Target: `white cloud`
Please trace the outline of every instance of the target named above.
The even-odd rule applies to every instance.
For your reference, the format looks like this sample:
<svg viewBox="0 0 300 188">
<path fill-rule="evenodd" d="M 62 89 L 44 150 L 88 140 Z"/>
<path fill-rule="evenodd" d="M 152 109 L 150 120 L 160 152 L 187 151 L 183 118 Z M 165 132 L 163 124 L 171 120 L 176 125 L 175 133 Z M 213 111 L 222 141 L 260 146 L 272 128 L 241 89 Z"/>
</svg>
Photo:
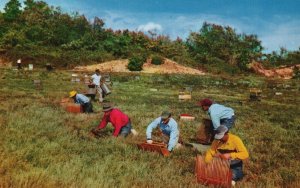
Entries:
<svg viewBox="0 0 300 188">
<path fill-rule="evenodd" d="M 276 50 L 279 50 L 280 47 L 283 47 L 289 50 L 298 50 L 300 46 L 300 21 L 296 19 L 290 19 L 288 20 L 284 20 L 283 22 L 275 24 L 273 23 L 266 24 L 266 26 L 263 31 L 258 35 L 262 42 L 262 45 L 266 47 L 266 51 L 269 52 Z"/>
<path fill-rule="evenodd" d="M 159 32 L 159 33 L 163 31 L 163 29 L 161 25 L 160 24 L 152 23 L 154 22 L 150 22 L 144 25 L 139 25 L 138 27 L 138 31 L 148 32 L 149 31 L 154 31 Z"/>
</svg>

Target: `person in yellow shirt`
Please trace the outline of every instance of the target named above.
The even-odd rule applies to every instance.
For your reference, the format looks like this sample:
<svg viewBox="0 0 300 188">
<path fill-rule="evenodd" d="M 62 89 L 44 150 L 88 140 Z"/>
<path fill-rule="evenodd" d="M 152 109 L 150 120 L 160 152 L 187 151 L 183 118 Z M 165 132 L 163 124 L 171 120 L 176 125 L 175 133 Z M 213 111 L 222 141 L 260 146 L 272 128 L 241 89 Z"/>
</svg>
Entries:
<svg viewBox="0 0 300 188">
<path fill-rule="evenodd" d="M 243 160 L 247 159 L 249 156 L 249 154 L 241 139 L 237 136 L 228 132 L 228 128 L 225 126 L 221 125 L 216 131 L 217 133 L 214 138 L 215 138 L 210 149 L 206 152 L 205 161 L 206 163 L 210 163 L 212 161 L 213 157 L 219 157 L 226 160 L 230 160 L 230 168 L 232 172 L 232 184 L 234 185 L 236 181 L 242 179 L 243 175 Z"/>
</svg>

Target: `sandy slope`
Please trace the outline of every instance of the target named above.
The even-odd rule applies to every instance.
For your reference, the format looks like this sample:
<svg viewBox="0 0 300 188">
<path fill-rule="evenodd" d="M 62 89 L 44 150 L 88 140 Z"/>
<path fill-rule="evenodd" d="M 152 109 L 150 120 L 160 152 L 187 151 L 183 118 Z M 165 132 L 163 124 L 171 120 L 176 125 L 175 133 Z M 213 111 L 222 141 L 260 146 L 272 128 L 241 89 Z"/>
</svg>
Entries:
<svg viewBox="0 0 300 188">
<path fill-rule="evenodd" d="M 293 76 L 294 71 L 294 67 L 296 67 L 300 68 L 300 64 L 298 65 L 287 67 L 278 68 L 274 69 L 266 69 L 259 63 L 255 62 L 251 64 L 251 68 L 257 73 L 263 75 L 267 77 L 276 77 L 286 79 L 291 79 Z"/>
<path fill-rule="evenodd" d="M 147 73 L 156 73 L 171 74 L 175 73 L 180 74 L 187 74 L 202 75 L 206 74 L 202 71 L 181 65 L 173 61 L 166 59 L 163 65 L 154 65 L 150 63 L 150 61 L 146 62 L 143 66 L 143 70 L 140 72 Z M 80 71 L 95 71 L 93 70 L 98 69 L 102 72 L 132 72 L 127 69 L 128 61 L 129 60 L 113 60 L 115 61 L 111 61 L 99 64 L 87 66 L 83 66 L 75 67 L 75 69 L 73 70 Z"/>
</svg>

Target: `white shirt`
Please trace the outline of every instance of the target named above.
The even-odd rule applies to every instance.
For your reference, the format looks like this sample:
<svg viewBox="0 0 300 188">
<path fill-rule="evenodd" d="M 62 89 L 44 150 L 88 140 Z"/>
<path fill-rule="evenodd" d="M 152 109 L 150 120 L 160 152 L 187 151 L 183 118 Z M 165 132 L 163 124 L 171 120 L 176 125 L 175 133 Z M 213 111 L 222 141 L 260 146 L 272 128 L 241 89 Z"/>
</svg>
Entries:
<svg viewBox="0 0 300 188">
<path fill-rule="evenodd" d="M 100 86 L 101 75 L 93 74 L 91 77 L 93 81 L 92 80 L 93 84 L 95 84 L 96 86 Z"/>
<path fill-rule="evenodd" d="M 17 62 L 19 64 L 21 64 L 21 59 L 18 59 Z"/>
</svg>

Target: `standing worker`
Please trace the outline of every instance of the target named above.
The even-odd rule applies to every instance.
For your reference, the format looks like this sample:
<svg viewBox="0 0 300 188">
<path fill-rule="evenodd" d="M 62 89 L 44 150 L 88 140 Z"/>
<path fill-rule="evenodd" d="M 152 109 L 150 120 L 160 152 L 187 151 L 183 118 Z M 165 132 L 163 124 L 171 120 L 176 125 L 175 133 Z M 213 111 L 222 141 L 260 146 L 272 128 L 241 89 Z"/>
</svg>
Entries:
<svg viewBox="0 0 300 188">
<path fill-rule="evenodd" d="M 100 86 L 101 82 L 99 81 L 101 81 L 101 77 L 99 69 L 96 69 L 95 72 L 96 73 L 91 76 L 92 84 L 95 85 L 96 89 L 96 91 L 99 95 L 99 102 L 102 103 L 103 101 L 103 92 Z"/>
<path fill-rule="evenodd" d="M 208 115 L 209 115 L 212 122 L 213 128 L 215 131 L 221 125 L 223 125 L 227 127 L 229 131 L 234 125 L 235 119 L 234 110 L 231 108 L 215 103 L 214 104 L 212 100 L 206 98 L 197 103 L 199 104 L 197 105 L 201 106 L 204 111 L 208 111 Z"/>
<path fill-rule="evenodd" d="M 21 63 L 21 59 L 18 59 L 17 62 L 17 66 L 18 70 L 22 69 Z"/>
<path fill-rule="evenodd" d="M 232 172 L 232 185 L 234 186 L 236 182 L 237 181 L 242 179 L 243 177 L 243 160 L 245 160 L 249 158 L 249 154 L 241 139 L 237 136 L 230 133 L 228 133 L 228 129 L 226 126 L 220 125 L 222 126 L 218 127 L 217 132 L 214 138 L 215 138 L 210 149 L 206 152 L 205 161 L 206 163 L 210 163 L 212 161 L 213 157 L 219 157 L 225 160 L 230 160 L 230 168 Z"/>
<path fill-rule="evenodd" d="M 179 132 L 177 122 L 171 117 L 171 113 L 168 111 L 166 111 L 162 112 L 161 116 L 157 118 L 152 122 L 149 124 L 146 131 L 147 143 L 151 144 L 153 143 L 152 138 L 152 133 L 153 129 L 157 128 L 158 125 L 160 129 L 164 136 L 168 137 L 167 138 L 167 139 L 163 141 L 166 143 L 168 142 L 168 147 L 167 147 L 170 152 L 176 147 L 177 147 L 181 146 L 178 144 L 179 136 Z"/>
<path fill-rule="evenodd" d="M 103 110 L 104 114 L 102 118 L 102 120 L 99 124 L 97 128 L 92 131 L 96 135 L 98 131 L 106 127 L 109 122 L 113 125 L 115 129 L 114 128 L 113 136 L 116 137 L 121 136 L 125 137 L 129 135 L 131 132 L 132 127 L 130 119 L 127 115 L 120 110 L 116 108 L 115 109 L 111 103 L 104 103 L 103 106 Z"/>
<path fill-rule="evenodd" d="M 74 99 L 74 102 L 81 105 L 83 108 L 83 112 L 86 113 L 92 113 L 93 111 L 93 107 L 91 103 L 89 98 L 82 94 L 80 94 L 75 91 L 71 91 L 69 94 L 69 97 Z"/>
</svg>

